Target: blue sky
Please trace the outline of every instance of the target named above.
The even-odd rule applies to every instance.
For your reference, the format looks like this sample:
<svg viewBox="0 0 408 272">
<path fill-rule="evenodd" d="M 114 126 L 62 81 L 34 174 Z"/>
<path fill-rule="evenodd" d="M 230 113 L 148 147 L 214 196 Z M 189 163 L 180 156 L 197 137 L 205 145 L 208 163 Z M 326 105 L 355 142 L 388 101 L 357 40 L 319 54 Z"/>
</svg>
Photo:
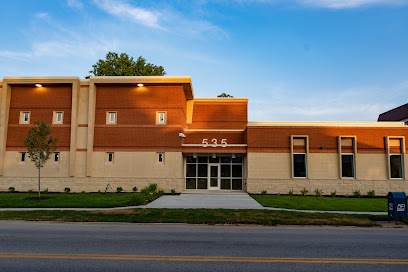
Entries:
<svg viewBox="0 0 408 272">
<path fill-rule="evenodd" d="M 223 91 L 236 97 L 249 97 L 249 121 L 376 121 L 378 114 L 408 102 L 408 0 L 204 0 L 190 1 L 82 0 L 2 1 L 0 49 L 0 78 L 6 76 L 87 76 L 92 65 L 109 51 L 125 52 L 134 57 L 142 56 L 152 63 L 164 66 L 168 75 L 191 75 L 196 97 L 214 97 Z"/>
</svg>

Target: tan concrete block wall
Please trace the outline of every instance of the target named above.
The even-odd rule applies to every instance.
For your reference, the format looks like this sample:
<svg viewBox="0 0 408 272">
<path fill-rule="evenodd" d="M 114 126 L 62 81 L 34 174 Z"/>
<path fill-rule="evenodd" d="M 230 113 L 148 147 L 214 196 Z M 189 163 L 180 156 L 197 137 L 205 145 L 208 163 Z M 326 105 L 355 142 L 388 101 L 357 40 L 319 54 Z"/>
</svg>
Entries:
<svg viewBox="0 0 408 272">
<path fill-rule="evenodd" d="M 69 187 L 72 192 L 97 192 L 99 191 L 104 192 L 109 183 L 115 192 L 117 187 L 122 187 L 125 192 L 132 192 L 133 187 L 138 187 L 139 191 L 150 184 L 155 183 L 167 193 L 171 193 L 171 189 L 175 189 L 177 193 L 185 191 L 184 179 L 168 178 L 107 178 L 72 177 L 68 178 L 41 178 L 41 190 L 47 189 L 51 192 L 63 192 L 65 187 Z M 24 192 L 31 190 L 37 191 L 38 185 L 38 178 L 10 177 L 0 177 L 0 191 L 7 191 L 9 187 L 15 187 L 16 191 Z M 113 190 L 109 189 L 110 193 Z"/>
<path fill-rule="evenodd" d="M 16 151 L 6 151 L 5 153 L 4 172 L 3 177 L 38 177 L 38 171 L 34 164 L 30 160 L 27 155 L 25 164 L 20 162 L 20 153 Z M 69 151 L 60 151 L 60 159 L 59 163 L 53 163 L 53 156 L 50 159 L 41 170 L 41 176 L 46 177 L 69 177 Z"/>
<path fill-rule="evenodd" d="M 308 158 L 308 177 L 311 179 L 335 179 L 339 178 L 339 157 L 337 153 L 309 153 Z"/>
<path fill-rule="evenodd" d="M 253 152 L 247 154 L 247 178 L 264 178 L 287 179 L 291 178 L 291 168 L 290 153 L 257 153 Z"/>
<path fill-rule="evenodd" d="M 371 179 L 378 180 L 388 180 L 388 156 L 385 154 L 363 154 L 359 153 L 356 157 L 356 179 L 373 180 Z"/>
<path fill-rule="evenodd" d="M 157 163 L 157 152 L 114 152 L 114 164 L 107 164 L 107 152 L 94 152 L 92 160 L 92 170 L 93 176 L 108 177 L 130 177 L 161 178 L 184 178 L 184 174 L 183 157 L 181 152 L 165 152 L 165 160 L 163 164 Z"/>
<path fill-rule="evenodd" d="M 366 180 L 344 179 L 323 180 L 307 179 L 285 179 L 247 179 L 247 192 L 258 194 L 265 190 L 266 190 L 268 194 L 288 194 L 289 190 L 293 190 L 295 194 L 300 194 L 300 191 L 304 188 L 309 189 L 309 195 L 313 195 L 315 189 L 319 189 L 322 190 L 324 195 L 330 195 L 330 193 L 336 191 L 337 195 L 352 195 L 354 190 L 360 190 L 362 195 L 366 195 L 368 191 L 375 190 L 376 195 L 380 196 L 384 196 L 391 191 L 402 191 L 408 194 L 408 182 L 405 180 Z"/>
</svg>

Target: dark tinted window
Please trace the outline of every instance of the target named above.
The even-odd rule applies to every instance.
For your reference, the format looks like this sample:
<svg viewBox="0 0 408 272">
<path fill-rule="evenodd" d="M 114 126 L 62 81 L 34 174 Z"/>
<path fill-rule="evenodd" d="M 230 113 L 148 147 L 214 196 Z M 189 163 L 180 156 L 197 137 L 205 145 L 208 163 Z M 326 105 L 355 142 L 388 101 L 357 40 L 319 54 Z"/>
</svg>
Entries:
<svg viewBox="0 0 408 272">
<path fill-rule="evenodd" d="M 294 168 L 294 177 L 306 177 L 306 154 L 293 154 Z"/>
</svg>

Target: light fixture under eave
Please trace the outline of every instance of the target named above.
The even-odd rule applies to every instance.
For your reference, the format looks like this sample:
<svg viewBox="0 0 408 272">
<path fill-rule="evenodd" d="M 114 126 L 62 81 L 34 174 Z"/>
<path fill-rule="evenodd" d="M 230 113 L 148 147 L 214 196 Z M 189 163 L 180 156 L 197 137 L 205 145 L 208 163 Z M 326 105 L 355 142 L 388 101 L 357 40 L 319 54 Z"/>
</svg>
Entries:
<svg viewBox="0 0 408 272">
<path fill-rule="evenodd" d="M 42 85 L 40 84 L 35 84 L 36 87 L 42 87 Z"/>
<path fill-rule="evenodd" d="M 143 87 L 145 85 L 140 83 L 136 85 L 139 87 Z"/>
</svg>

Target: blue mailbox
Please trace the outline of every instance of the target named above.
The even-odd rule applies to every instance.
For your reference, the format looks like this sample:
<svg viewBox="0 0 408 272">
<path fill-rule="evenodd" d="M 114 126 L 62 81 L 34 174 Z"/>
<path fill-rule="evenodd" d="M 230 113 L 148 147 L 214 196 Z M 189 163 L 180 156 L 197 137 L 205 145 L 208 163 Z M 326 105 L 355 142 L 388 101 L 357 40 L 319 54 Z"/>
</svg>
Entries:
<svg viewBox="0 0 408 272">
<path fill-rule="evenodd" d="M 397 217 L 406 217 L 408 221 L 407 208 L 407 197 L 405 193 L 403 192 L 389 192 L 388 195 L 388 219 L 390 223 L 390 218 L 391 214 L 395 219 L 395 223 L 398 224 L 397 221 Z"/>
</svg>

